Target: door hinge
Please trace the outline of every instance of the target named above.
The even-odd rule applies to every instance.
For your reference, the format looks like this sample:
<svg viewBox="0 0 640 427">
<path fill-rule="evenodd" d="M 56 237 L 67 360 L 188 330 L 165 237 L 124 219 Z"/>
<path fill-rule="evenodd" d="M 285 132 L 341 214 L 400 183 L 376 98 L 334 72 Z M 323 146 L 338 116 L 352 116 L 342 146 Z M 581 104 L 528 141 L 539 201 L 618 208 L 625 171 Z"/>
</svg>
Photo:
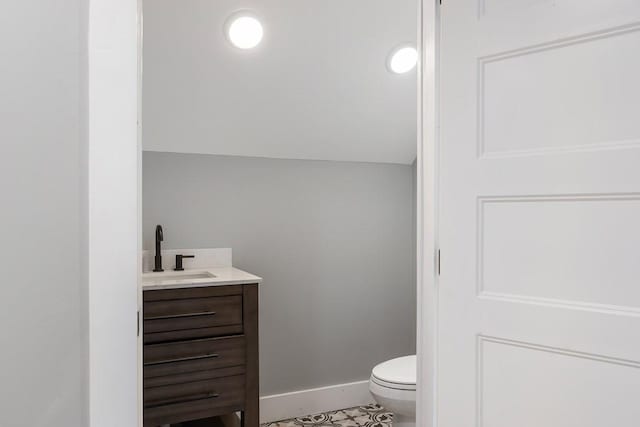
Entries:
<svg viewBox="0 0 640 427">
<path fill-rule="evenodd" d="M 139 338 L 140 334 L 140 312 L 138 309 L 137 314 L 136 322 L 137 324 L 137 335 Z"/>
<path fill-rule="evenodd" d="M 438 250 L 437 255 L 437 273 L 439 277 L 441 273 L 441 252 L 442 251 Z"/>
</svg>

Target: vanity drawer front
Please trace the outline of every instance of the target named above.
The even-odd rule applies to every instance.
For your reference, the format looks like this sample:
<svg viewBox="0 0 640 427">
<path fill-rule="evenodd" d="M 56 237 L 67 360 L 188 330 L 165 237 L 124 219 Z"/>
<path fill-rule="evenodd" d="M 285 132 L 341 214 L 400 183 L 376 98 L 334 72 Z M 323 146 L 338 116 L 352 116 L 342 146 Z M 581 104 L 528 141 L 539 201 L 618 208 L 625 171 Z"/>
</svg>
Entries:
<svg viewBox="0 0 640 427">
<path fill-rule="evenodd" d="M 179 364 L 187 362 L 205 361 L 216 368 L 241 365 L 245 364 L 245 340 L 244 336 L 216 338 L 160 344 L 145 345 L 143 357 L 144 361 L 144 370 L 160 365 Z"/>
<path fill-rule="evenodd" d="M 200 298 L 236 295 L 242 295 L 242 286 L 234 285 L 227 285 L 223 286 L 193 287 L 159 290 L 149 289 L 145 289 L 143 293 L 143 302 L 174 300 Z"/>
<path fill-rule="evenodd" d="M 154 332 L 186 329 L 194 327 L 231 325 L 242 323 L 242 296 L 233 295 L 229 296 L 198 298 L 190 298 L 171 300 L 144 302 L 144 318 L 145 322 L 146 332 Z"/>
<path fill-rule="evenodd" d="M 171 377 L 185 375 L 205 371 L 218 370 L 224 367 L 227 363 L 224 359 L 218 358 L 208 358 L 188 360 L 180 362 L 162 363 L 144 366 L 143 373 L 145 384 L 149 381 L 158 381 L 159 376 L 160 377 L 167 379 Z M 242 367 L 244 370 L 244 365 L 237 365 Z"/>
<path fill-rule="evenodd" d="M 167 300 L 144 303 L 144 344 L 153 343 L 241 334 L 243 330 L 242 319 L 242 296 L 224 296 L 193 299 Z"/>
<path fill-rule="evenodd" d="M 144 389 L 144 402 L 145 406 L 153 406 L 164 405 L 186 400 L 209 399 L 213 398 L 218 400 L 218 402 L 226 402 L 226 400 L 234 396 L 239 395 L 238 392 L 244 390 L 244 375 L 238 375 L 205 380 L 147 388 Z"/>
<path fill-rule="evenodd" d="M 163 387 L 157 387 L 149 389 L 145 389 L 144 396 L 145 407 L 144 412 L 144 425 L 155 427 L 160 424 L 168 424 L 220 415 L 241 410 L 244 404 L 245 394 L 245 377 L 241 375 L 221 378 L 209 381 L 201 381 Z"/>
<path fill-rule="evenodd" d="M 245 373 L 245 366 L 234 366 L 230 367 L 217 369 L 196 370 L 192 370 L 184 372 L 173 372 L 169 374 L 163 374 L 152 376 L 147 376 L 147 372 L 145 370 L 144 383 L 144 389 L 175 384 L 179 384 L 191 382 L 209 380 L 219 378 L 246 374 Z"/>
<path fill-rule="evenodd" d="M 194 328 L 181 330 L 167 331 L 151 333 L 144 332 L 144 344 L 151 344 L 165 342 L 196 339 L 216 337 L 243 334 L 243 329 L 242 324 L 238 325 L 233 325 L 210 327 Z"/>
</svg>

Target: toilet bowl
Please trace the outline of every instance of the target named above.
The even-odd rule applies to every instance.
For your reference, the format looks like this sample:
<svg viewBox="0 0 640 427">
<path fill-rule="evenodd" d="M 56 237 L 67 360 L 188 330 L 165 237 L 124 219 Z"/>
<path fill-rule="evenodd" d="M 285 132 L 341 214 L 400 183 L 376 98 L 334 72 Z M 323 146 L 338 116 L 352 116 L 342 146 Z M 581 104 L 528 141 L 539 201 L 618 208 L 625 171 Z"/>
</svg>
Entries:
<svg viewBox="0 0 640 427">
<path fill-rule="evenodd" d="M 416 427 L 416 356 L 412 355 L 394 359 L 381 363 L 373 368 L 370 379 L 369 386 L 370 391 L 377 403 L 394 414 L 393 427 Z"/>
</svg>

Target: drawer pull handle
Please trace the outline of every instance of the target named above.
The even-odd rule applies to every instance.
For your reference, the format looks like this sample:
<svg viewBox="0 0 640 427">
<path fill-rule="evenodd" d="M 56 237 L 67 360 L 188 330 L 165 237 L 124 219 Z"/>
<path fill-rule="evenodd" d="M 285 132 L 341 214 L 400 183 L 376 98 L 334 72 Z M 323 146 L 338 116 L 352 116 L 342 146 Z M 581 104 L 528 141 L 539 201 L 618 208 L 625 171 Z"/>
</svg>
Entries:
<svg viewBox="0 0 640 427">
<path fill-rule="evenodd" d="M 205 316 L 212 316 L 217 314 L 217 312 L 213 311 L 209 311 L 205 312 L 200 312 L 190 313 L 171 315 L 156 316 L 150 317 L 145 317 L 144 320 L 160 320 L 178 318 L 192 317 Z"/>
<path fill-rule="evenodd" d="M 218 358 L 220 354 L 214 353 L 210 354 L 195 356 L 180 358 L 165 360 L 154 362 L 145 363 L 144 366 L 157 365 L 171 363 L 189 361 Z"/>
<path fill-rule="evenodd" d="M 185 403 L 201 401 L 218 398 L 220 395 L 217 393 L 209 393 L 202 397 L 191 396 L 191 397 L 176 399 L 162 401 L 157 403 L 154 403 L 149 405 L 145 405 L 145 409 L 151 409 L 168 405 L 172 405 Z"/>
</svg>

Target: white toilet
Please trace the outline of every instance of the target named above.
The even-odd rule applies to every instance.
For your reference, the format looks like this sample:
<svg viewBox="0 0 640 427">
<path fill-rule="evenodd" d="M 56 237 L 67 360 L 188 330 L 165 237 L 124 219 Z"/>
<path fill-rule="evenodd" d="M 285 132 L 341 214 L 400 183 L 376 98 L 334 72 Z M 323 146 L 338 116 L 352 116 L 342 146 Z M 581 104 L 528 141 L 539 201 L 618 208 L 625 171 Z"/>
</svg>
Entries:
<svg viewBox="0 0 640 427">
<path fill-rule="evenodd" d="M 377 403 L 394 414 L 393 423 L 393 427 L 416 427 L 416 356 L 412 355 L 394 359 L 381 363 L 373 368 L 369 384 L 370 391 Z"/>
</svg>

